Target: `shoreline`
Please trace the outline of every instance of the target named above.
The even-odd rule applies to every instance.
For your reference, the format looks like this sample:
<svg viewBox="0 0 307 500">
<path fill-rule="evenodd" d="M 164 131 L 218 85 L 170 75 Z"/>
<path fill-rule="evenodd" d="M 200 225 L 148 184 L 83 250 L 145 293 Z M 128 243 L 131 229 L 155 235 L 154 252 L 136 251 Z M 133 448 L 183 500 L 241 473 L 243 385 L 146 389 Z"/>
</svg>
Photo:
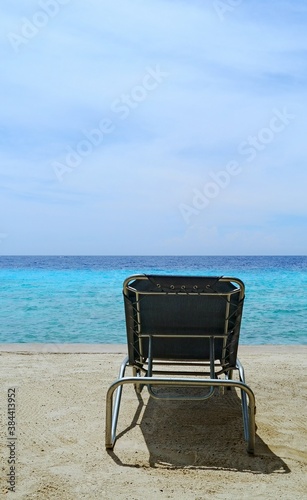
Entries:
<svg viewBox="0 0 307 500">
<path fill-rule="evenodd" d="M 55 354 L 59 353 L 68 354 L 88 354 L 93 353 L 112 354 L 125 354 L 127 351 L 127 344 L 98 344 L 76 343 L 0 343 L 0 352 L 7 353 L 20 353 Z M 266 344 L 244 345 L 239 345 L 239 353 L 277 353 L 277 351 L 284 353 L 291 352 L 291 354 L 300 353 L 303 351 L 307 351 L 307 345 L 303 344 Z"/>
<path fill-rule="evenodd" d="M 0 353 L 4 353 L 45 354 L 127 354 L 127 344 L 101 344 L 63 343 L 41 343 L 29 342 L 9 343 L 0 343 Z M 307 354 L 307 344 L 254 344 L 248 345 L 244 344 L 239 346 L 239 354 L 278 354 L 284 354 L 288 352 L 292 354 L 296 354 L 304 352 Z"/>
</svg>

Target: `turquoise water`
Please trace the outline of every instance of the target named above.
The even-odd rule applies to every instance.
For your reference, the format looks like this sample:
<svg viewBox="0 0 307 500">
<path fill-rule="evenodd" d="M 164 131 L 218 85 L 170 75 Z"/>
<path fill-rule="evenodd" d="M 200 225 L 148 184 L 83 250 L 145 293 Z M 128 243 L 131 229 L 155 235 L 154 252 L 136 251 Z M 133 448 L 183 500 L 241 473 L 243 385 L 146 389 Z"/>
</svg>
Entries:
<svg viewBox="0 0 307 500">
<path fill-rule="evenodd" d="M 138 273 L 185 274 L 222 276 L 220 275 L 236 276 L 244 281 L 246 288 L 246 296 L 241 333 L 241 344 L 307 344 L 307 299 L 305 293 L 307 286 L 307 257 L 294 256 L 276 257 L 140 257 L 103 257 L 2 257 L 0 261 L 0 319 L 1 325 L 0 342 L 111 343 L 126 343 L 122 291 L 122 281 L 130 275 Z"/>
</svg>

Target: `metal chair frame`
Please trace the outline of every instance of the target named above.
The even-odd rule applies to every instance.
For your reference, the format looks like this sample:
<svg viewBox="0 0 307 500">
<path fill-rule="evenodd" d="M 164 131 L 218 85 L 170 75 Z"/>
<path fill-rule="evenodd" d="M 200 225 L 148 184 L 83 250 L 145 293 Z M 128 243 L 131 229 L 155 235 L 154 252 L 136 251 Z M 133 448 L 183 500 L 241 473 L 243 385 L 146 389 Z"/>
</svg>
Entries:
<svg viewBox="0 0 307 500">
<path fill-rule="evenodd" d="M 212 333 L 213 332 L 178 334 L 174 333 L 148 332 L 142 330 L 142 312 L 140 305 L 143 296 L 154 295 L 216 295 L 216 291 L 206 290 L 202 293 L 193 289 L 189 291 L 183 289 L 171 291 L 139 291 L 132 286 L 136 281 L 152 279 L 144 275 L 136 275 L 128 278 L 124 281 L 123 290 L 125 300 L 131 293 L 134 301 L 134 331 L 135 339 L 129 344 L 129 333 L 128 338 L 129 355 L 123 360 L 120 369 L 118 379 L 111 384 L 106 394 L 106 422 L 105 443 L 106 449 L 113 449 L 117 437 L 116 433 L 123 386 L 127 384 L 133 384 L 137 393 L 141 392 L 142 388 L 146 386 L 150 395 L 157 399 L 180 400 L 205 400 L 213 396 L 216 388 L 236 388 L 240 389 L 244 433 L 248 453 L 253 454 L 255 447 L 255 416 L 256 410 L 254 393 L 245 382 L 244 369 L 238 358 L 232 354 L 231 363 L 227 360 L 227 343 L 229 338 L 231 293 L 240 294 L 236 298 L 242 310 L 245 290 L 243 282 L 236 278 L 224 277 L 216 279 L 220 282 L 235 284 L 233 292 L 219 295 L 226 298 L 224 332 Z M 175 342 L 180 342 L 183 338 L 194 339 L 204 339 L 209 345 L 209 359 L 203 359 L 201 351 L 198 359 L 157 359 L 154 355 L 155 344 L 171 338 Z M 153 389 L 157 387 L 190 387 L 206 388 L 205 394 L 186 396 L 175 394 L 160 395 Z M 215 343 L 217 338 L 223 340 L 221 359 L 216 359 Z M 236 319 L 237 336 L 239 334 L 242 311 Z M 126 377 L 126 367 L 132 367 L 133 377 Z M 239 377 L 238 381 L 233 379 L 233 371 L 238 371 Z M 191 369 L 187 370 L 177 369 L 183 366 Z M 213 278 L 203 276 L 204 280 Z M 203 370 L 195 371 L 197 367 Z M 217 378 L 222 375 L 226 378 Z M 182 277 L 192 279 L 193 277 Z"/>
</svg>

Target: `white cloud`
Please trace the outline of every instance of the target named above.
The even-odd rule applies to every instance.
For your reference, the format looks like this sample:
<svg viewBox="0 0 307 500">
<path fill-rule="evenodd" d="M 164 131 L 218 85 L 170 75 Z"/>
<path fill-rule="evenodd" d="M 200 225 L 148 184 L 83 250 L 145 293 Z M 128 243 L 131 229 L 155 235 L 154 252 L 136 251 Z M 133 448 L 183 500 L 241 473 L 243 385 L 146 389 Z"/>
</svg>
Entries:
<svg viewBox="0 0 307 500">
<path fill-rule="evenodd" d="M 122 234 L 129 238 L 132 226 L 137 222 L 142 243 L 135 242 L 131 252 L 146 253 L 221 253 L 233 253 L 234 240 L 244 241 L 243 249 L 250 254 L 251 246 L 260 253 L 305 252 L 304 219 L 306 212 L 304 201 L 305 172 L 306 88 L 306 35 L 307 13 L 303 3 L 277 2 L 243 2 L 220 22 L 211 2 L 160 1 L 104 2 L 71 0 L 15 54 L 5 34 L 14 31 L 20 33 L 24 17 L 31 21 L 40 4 L 34 1 L 18 7 L 6 5 L 2 18 L 2 52 L 6 73 L 2 85 L 0 136 L 1 150 L 0 174 L 3 178 L 2 217 L 0 231 L 9 234 L 0 250 L 5 253 L 121 253 Z M 201 210 L 187 228 L 178 208 L 181 203 L 192 203 L 193 189 L 203 189 L 211 173 L 224 169 L 232 159 L 239 163 L 242 171 L 210 203 L 208 210 Z M 68 149 L 75 150 L 88 132 L 96 128 L 104 117 L 113 120 L 114 130 L 59 182 L 52 167 L 55 161 L 64 163 Z M 296 117 L 248 162 L 248 157 L 239 153 L 239 144 L 268 127 L 275 109 L 285 108 Z M 148 68 L 157 66 L 169 75 L 140 102 L 134 102 L 124 120 L 111 105 L 141 84 Z M 283 223 L 289 213 L 299 224 L 294 231 Z M 296 243 L 284 245 L 285 233 L 295 238 Z"/>
</svg>

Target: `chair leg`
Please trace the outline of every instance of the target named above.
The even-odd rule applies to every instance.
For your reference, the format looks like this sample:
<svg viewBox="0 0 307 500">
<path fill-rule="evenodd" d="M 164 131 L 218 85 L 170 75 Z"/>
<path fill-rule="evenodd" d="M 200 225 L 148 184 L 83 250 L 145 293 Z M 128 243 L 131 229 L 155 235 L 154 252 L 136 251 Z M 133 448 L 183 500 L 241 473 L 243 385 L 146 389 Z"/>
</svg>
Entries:
<svg viewBox="0 0 307 500">
<path fill-rule="evenodd" d="M 133 366 L 132 370 L 133 372 L 133 377 L 140 377 L 141 375 L 141 370 Z M 141 384 L 134 384 L 134 388 L 136 393 L 139 394 L 141 393 L 144 386 Z"/>
<path fill-rule="evenodd" d="M 116 437 L 116 431 L 118 419 L 121 400 L 123 386 L 119 385 L 115 391 L 115 395 L 114 406 L 113 403 L 113 397 L 109 401 L 107 397 L 106 425 L 106 448 L 113 449 L 115 443 Z M 124 378 L 126 368 L 128 364 L 128 357 L 126 357 L 122 363 L 120 368 L 119 375 L 119 379 Z"/>
<path fill-rule="evenodd" d="M 232 380 L 233 378 L 233 370 L 229 370 L 226 375 L 227 380 Z M 227 387 L 227 390 L 230 391 L 231 389 L 231 387 Z"/>
<path fill-rule="evenodd" d="M 244 437 L 247 442 L 249 439 L 249 422 L 250 418 L 248 405 L 247 401 L 247 397 L 246 393 L 242 390 L 241 391 L 241 397 L 242 413 L 243 419 L 244 433 Z M 242 365 L 238 359 L 237 360 L 237 367 L 239 371 L 239 375 L 240 381 L 244 383 L 245 385 L 245 380 L 244 369 Z"/>
</svg>

